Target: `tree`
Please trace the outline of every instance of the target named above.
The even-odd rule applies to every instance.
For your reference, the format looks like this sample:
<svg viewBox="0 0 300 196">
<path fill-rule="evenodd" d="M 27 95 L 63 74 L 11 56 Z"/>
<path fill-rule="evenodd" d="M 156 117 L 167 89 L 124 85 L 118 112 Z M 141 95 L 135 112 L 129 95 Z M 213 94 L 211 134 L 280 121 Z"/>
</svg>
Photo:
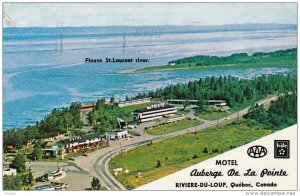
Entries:
<svg viewBox="0 0 300 196">
<path fill-rule="evenodd" d="M 32 184 L 34 180 L 33 175 L 31 169 L 28 174 L 28 184 L 31 185 Z"/>
<path fill-rule="evenodd" d="M 12 162 L 11 165 L 11 167 L 17 169 L 18 173 L 19 172 L 25 171 L 26 168 L 25 163 L 26 162 L 25 157 L 24 155 L 18 154 Z"/>
<path fill-rule="evenodd" d="M 205 106 L 207 103 L 202 97 L 200 98 L 199 99 L 197 104 L 196 115 L 198 115 L 203 111 L 205 110 Z"/>
<path fill-rule="evenodd" d="M 296 93 L 293 93 L 289 94 L 285 94 L 284 96 L 280 96 L 276 101 L 272 101 L 267 111 L 263 106 L 259 105 L 253 105 L 251 106 L 247 115 L 244 116 L 247 118 L 252 119 L 258 122 L 262 123 L 265 128 L 270 129 L 279 130 L 289 126 L 297 123 L 297 95 Z"/>
<path fill-rule="evenodd" d="M 16 176 L 6 176 L 4 177 L 3 178 L 3 189 L 6 190 L 19 190 L 21 186 L 21 181 L 20 177 Z"/>
<path fill-rule="evenodd" d="M 110 100 L 110 104 L 113 105 L 114 105 L 115 101 L 115 99 L 114 95 L 113 95 Z"/>
<path fill-rule="evenodd" d="M 42 152 L 43 154 L 41 146 L 39 144 L 35 144 L 34 149 L 32 153 L 32 158 L 35 160 L 37 160 L 41 158 L 42 156 Z"/>
<path fill-rule="evenodd" d="M 93 177 L 92 181 L 91 182 L 91 189 L 94 190 L 100 190 L 101 188 L 101 184 L 100 180 L 96 177 Z"/>
<path fill-rule="evenodd" d="M 208 153 L 208 150 L 206 146 L 203 151 L 203 153 Z"/>
</svg>

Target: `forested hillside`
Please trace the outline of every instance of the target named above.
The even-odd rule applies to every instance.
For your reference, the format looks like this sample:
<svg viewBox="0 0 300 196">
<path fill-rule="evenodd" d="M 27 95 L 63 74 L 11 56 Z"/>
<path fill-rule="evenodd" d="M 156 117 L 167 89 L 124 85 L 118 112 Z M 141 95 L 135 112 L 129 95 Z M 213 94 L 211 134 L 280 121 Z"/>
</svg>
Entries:
<svg viewBox="0 0 300 196">
<path fill-rule="evenodd" d="M 64 107 L 60 109 L 53 109 L 51 113 L 42 120 L 34 125 L 33 126 L 29 125 L 25 128 L 11 129 L 3 132 L 3 146 L 12 145 L 17 149 L 22 147 L 25 143 L 29 142 L 43 138 L 54 136 L 60 133 L 66 133 L 67 131 L 74 132 L 78 131 L 79 129 L 83 127 L 83 122 L 80 115 L 80 103 L 74 102 L 68 107 Z"/>
<path fill-rule="evenodd" d="M 189 83 L 185 84 L 180 83 L 173 85 L 169 85 L 164 88 L 156 89 L 155 91 L 151 91 L 138 94 L 137 98 L 150 97 L 154 98 L 171 99 L 195 99 L 200 101 L 212 99 L 220 99 L 225 100 L 230 107 L 234 108 L 238 108 L 246 104 L 251 104 L 254 100 L 258 100 L 272 94 L 291 92 L 295 92 L 297 85 L 297 75 L 269 75 L 265 75 L 252 79 L 241 79 L 232 76 L 208 77 L 194 81 L 190 81 Z"/>
</svg>

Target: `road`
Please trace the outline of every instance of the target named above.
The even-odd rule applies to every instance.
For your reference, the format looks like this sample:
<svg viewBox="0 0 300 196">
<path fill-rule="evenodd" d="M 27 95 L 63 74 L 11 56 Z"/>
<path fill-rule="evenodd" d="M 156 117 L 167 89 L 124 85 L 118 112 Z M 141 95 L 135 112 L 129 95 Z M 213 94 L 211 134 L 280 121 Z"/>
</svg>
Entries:
<svg viewBox="0 0 300 196">
<path fill-rule="evenodd" d="M 119 154 L 119 152 L 125 151 L 129 149 L 137 147 L 148 143 L 151 141 L 155 142 L 161 140 L 174 137 L 180 135 L 188 133 L 202 130 L 206 128 L 218 125 L 237 118 L 242 116 L 248 113 L 249 107 L 234 113 L 226 117 L 211 121 L 206 121 L 202 124 L 197 126 L 185 129 L 167 134 L 158 136 L 155 136 L 147 134 L 135 140 L 133 140 L 128 144 L 122 146 L 122 141 L 120 141 L 119 146 L 117 145 L 109 147 L 110 149 L 109 153 L 104 154 L 97 159 L 93 165 L 93 169 L 95 173 L 109 190 L 126 190 L 123 184 L 122 184 L 111 174 L 109 169 L 108 164 L 111 158 Z M 268 104 L 272 101 L 277 99 L 279 96 L 274 96 L 257 102 L 258 105 Z"/>
</svg>

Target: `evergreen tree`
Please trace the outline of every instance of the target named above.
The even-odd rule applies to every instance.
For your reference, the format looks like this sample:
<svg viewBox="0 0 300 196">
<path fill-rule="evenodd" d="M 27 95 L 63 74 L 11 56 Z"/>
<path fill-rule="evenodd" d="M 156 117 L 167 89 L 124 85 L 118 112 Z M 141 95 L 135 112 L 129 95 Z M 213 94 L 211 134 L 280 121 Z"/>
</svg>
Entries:
<svg viewBox="0 0 300 196">
<path fill-rule="evenodd" d="M 32 157 L 34 160 L 38 160 L 38 159 L 42 158 L 42 152 L 43 154 L 41 146 L 39 144 L 35 144 L 34 147 L 34 149 L 32 153 Z"/>
<path fill-rule="evenodd" d="M 96 177 L 93 177 L 92 181 L 91 182 L 91 189 L 94 190 L 100 190 L 101 188 L 101 184 L 100 180 Z"/>
<path fill-rule="evenodd" d="M 12 162 L 11 165 L 11 167 L 17 169 L 18 173 L 19 172 L 25 171 L 26 167 L 25 165 L 26 159 L 25 161 L 25 156 L 21 154 L 18 154 Z"/>
</svg>

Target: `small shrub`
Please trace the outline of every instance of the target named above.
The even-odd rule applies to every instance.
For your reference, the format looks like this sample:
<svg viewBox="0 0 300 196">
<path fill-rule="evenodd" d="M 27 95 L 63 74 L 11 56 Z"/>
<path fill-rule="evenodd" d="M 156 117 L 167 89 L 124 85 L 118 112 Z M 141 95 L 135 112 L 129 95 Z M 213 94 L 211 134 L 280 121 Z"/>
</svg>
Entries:
<svg viewBox="0 0 300 196">
<path fill-rule="evenodd" d="M 161 167 L 161 163 L 160 160 L 157 160 L 156 168 L 157 166 L 157 168 Z"/>
</svg>

